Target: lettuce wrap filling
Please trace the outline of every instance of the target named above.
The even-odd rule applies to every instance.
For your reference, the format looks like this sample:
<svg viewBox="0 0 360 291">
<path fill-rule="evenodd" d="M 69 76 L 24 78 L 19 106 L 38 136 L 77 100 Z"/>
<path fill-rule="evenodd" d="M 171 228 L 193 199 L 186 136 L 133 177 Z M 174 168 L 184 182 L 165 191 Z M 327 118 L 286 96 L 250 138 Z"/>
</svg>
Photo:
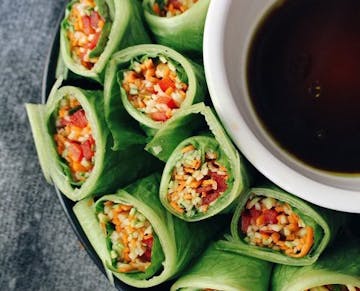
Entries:
<svg viewBox="0 0 360 291">
<path fill-rule="evenodd" d="M 345 223 L 346 217 L 343 213 L 332 211 L 328 209 L 318 207 L 303 200 L 269 183 L 264 186 L 251 188 L 245 194 L 240 197 L 231 222 L 231 236 L 226 236 L 226 240 L 220 242 L 222 248 L 233 252 L 247 255 L 280 264 L 294 266 L 304 266 L 314 264 L 336 235 L 341 226 Z"/>
<path fill-rule="evenodd" d="M 149 43 L 150 41 L 147 31 L 143 26 L 141 6 L 140 1 L 126 0 L 73 0 L 66 6 L 65 15 L 61 25 L 60 36 L 60 57 L 58 61 L 57 75 L 64 74 L 64 77 L 75 78 L 82 77 L 89 78 L 103 84 L 105 69 L 110 58 L 115 52 L 129 46 L 141 43 Z M 68 74 L 67 69 L 74 73 L 79 76 L 72 76 L 72 74 Z"/>
<path fill-rule="evenodd" d="M 201 222 L 190 224 L 173 216 L 162 206 L 158 196 L 160 177 L 156 174 L 139 180 L 123 189 L 118 190 L 116 194 L 103 196 L 94 203 L 94 199 L 83 199 L 74 206 L 73 211 L 91 244 L 106 268 L 109 279 L 112 280 L 114 276 L 128 285 L 140 288 L 145 288 L 158 285 L 176 276 L 186 268 L 190 262 L 200 256 L 210 240 L 214 238 L 227 222 L 226 216 L 216 221 L 211 219 Z"/>
<path fill-rule="evenodd" d="M 167 200 L 173 210 L 188 217 L 192 217 L 199 213 L 206 213 L 208 209 L 214 205 L 220 196 L 224 194 L 228 189 L 230 184 L 229 182 L 228 165 L 222 160 L 224 154 L 220 153 L 221 149 L 214 138 L 202 137 L 194 137 L 182 144 L 178 151 L 175 150 L 175 155 L 178 155 L 173 168 L 168 186 Z"/>
<path fill-rule="evenodd" d="M 110 19 L 104 15 L 101 15 L 100 11 L 105 13 L 107 8 L 105 2 L 99 10 L 98 1 L 92 0 L 76 0 L 71 3 L 69 14 L 65 21 L 66 35 L 69 42 L 71 55 L 75 63 L 82 65 L 86 69 L 91 70 L 98 60 L 98 57 L 103 50 L 107 40 L 111 25 Z"/>
<path fill-rule="evenodd" d="M 77 99 L 73 96 L 67 94 L 59 103 L 56 119 L 56 132 L 54 135 L 54 140 L 56 144 L 57 153 L 59 154 L 66 163 L 70 170 L 71 176 L 75 183 L 79 182 L 82 183 L 88 178 L 94 166 L 95 160 L 95 141 L 92 135 L 92 131 L 84 110 Z"/>
<path fill-rule="evenodd" d="M 179 15 L 191 8 L 192 6 L 198 2 L 198 0 L 155 0 L 152 6 L 152 9 L 155 14 L 162 17 L 171 17 Z"/>
<path fill-rule="evenodd" d="M 123 203 L 119 203 L 109 200 L 105 200 L 98 204 L 96 213 L 100 226 L 106 237 L 108 249 L 110 253 L 112 267 L 119 273 L 138 272 L 145 272 L 150 266 L 152 262 L 152 253 L 154 244 L 154 240 L 158 240 L 156 235 L 150 222 L 137 208 L 132 205 Z M 157 266 L 154 271 L 156 271 L 161 266 Z"/>
<path fill-rule="evenodd" d="M 239 227 L 245 236 L 243 240 L 252 245 L 268 248 L 282 252 L 291 257 L 303 257 L 309 253 L 314 242 L 314 230 L 312 226 L 306 224 L 299 214 L 297 214 L 289 204 L 281 201 L 272 197 L 268 197 L 251 195 L 248 200 L 239 222 Z"/>
<path fill-rule="evenodd" d="M 144 114 L 156 122 L 164 122 L 173 116 L 173 115 L 181 106 L 186 97 L 186 93 L 188 88 L 188 82 L 183 68 L 178 64 L 162 55 L 155 57 L 144 56 L 132 59 L 129 69 L 123 71 L 119 81 L 121 86 L 126 92 L 128 102 L 136 109 Z"/>
</svg>

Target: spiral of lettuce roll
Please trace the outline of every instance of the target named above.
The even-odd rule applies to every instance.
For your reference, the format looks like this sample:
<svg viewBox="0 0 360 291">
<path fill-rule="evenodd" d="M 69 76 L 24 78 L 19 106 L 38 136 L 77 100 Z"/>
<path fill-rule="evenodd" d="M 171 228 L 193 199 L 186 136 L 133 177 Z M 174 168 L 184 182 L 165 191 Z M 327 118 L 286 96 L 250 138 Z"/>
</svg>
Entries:
<svg viewBox="0 0 360 291">
<path fill-rule="evenodd" d="M 65 13 L 65 17 L 61 24 L 60 39 L 60 48 L 62 61 L 68 69 L 81 76 L 93 79 L 102 83 L 104 69 L 111 55 L 116 51 L 120 49 L 131 45 L 143 43 L 151 43 L 142 22 L 142 12 L 141 7 L 138 1 L 126 0 L 73 0 L 67 6 Z"/>
<path fill-rule="evenodd" d="M 206 247 L 209 240 L 222 228 L 225 221 L 221 220 L 216 223 L 212 221 L 189 224 L 173 216 L 163 208 L 158 198 L 159 182 L 159 175 L 153 175 L 136 182 L 112 195 L 105 195 L 94 203 L 89 199 L 82 200 L 75 205 L 73 209 L 78 220 L 93 247 L 109 272 L 110 279 L 114 276 L 127 284 L 135 287 L 144 288 L 155 286 L 179 274 L 188 264 L 191 260 L 199 256 Z"/>
<path fill-rule="evenodd" d="M 343 240 L 340 236 L 334 246 L 326 250 L 323 254 L 313 265 L 301 267 L 288 266 L 284 265 L 277 265 L 274 269 L 271 282 L 272 290 L 277 291 L 293 290 L 294 291 L 356 291 L 360 290 L 360 239 Z"/>
<path fill-rule="evenodd" d="M 106 72 L 104 89 L 105 101 L 105 113 L 110 129 L 118 123 L 119 116 L 113 113 L 117 108 L 122 107 L 134 118 L 149 135 L 152 135 L 172 118 L 175 113 L 195 103 L 202 101 L 207 91 L 203 68 L 197 64 L 187 59 L 175 51 L 167 47 L 153 44 L 149 45 L 139 45 L 127 48 L 114 54 L 109 62 Z M 115 132 L 112 131 L 115 141 L 118 139 Z"/>
<path fill-rule="evenodd" d="M 164 127 L 159 130 L 151 141 L 147 144 L 146 149 L 166 163 L 162 176 L 159 195 L 162 203 L 174 215 L 186 221 L 196 221 L 204 219 L 230 209 L 233 202 L 249 185 L 247 168 L 244 162 L 226 134 L 213 111 L 201 102 L 178 112 Z"/>
<path fill-rule="evenodd" d="M 143 3 L 144 13 L 145 19 L 149 27 L 155 38 L 156 42 L 173 48 L 180 51 L 188 53 L 194 53 L 201 54 L 202 52 L 203 34 L 206 16 L 210 0 L 145 0 Z"/>
<path fill-rule="evenodd" d="M 228 241 L 221 241 L 224 250 L 228 246 L 240 253 L 277 263 L 299 266 L 313 264 L 318 258 L 336 234 L 338 229 L 344 222 L 344 214 L 318 207 L 302 200 L 274 186 L 270 185 L 268 186 L 252 188 L 244 195 L 239 198 L 238 205 L 233 216 L 231 224 L 231 236 Z"/>
<path fill-rule="evenodd" d="M 243 291 L 263 291 L 268 289 L 272 267 L 271 263 L 258 259 L 249 257 L 244 255 L 236 254 L 222 250 L 217 243 L 213 243 L 206 251 L 197 262 L 180 277 L 171 287 L 171 291 L 179 291 L 186 290 L 190 291 L 201 290 Z"/>
<path fill-rule="evenodd" d="M 155 168 L 160 166 L 154 158 L 143 150 L 143 142 L 146 140 L 135 131 L 129 140 L 124 140 L 120 150 L 115 151 L 111 149 L 113 142 L 103 114 L 103 95 L 101 91 L 87 91 L 71 86 L 66 86 L 59 88 L 61 84 L 60 78 L 53 88 L 46 104 L 42 105 L 28 104 L 26 106 L 41 167 L 48 182 L 52 182 L 70 199 L 76 201 L 91 195 L 97 195 L 112 191 L 150 173 Z M 130 136 L 131 128 L 124 135 Z M 128 164 L 132 164 L 131 168 L 124 167 Z"/>
</svg>

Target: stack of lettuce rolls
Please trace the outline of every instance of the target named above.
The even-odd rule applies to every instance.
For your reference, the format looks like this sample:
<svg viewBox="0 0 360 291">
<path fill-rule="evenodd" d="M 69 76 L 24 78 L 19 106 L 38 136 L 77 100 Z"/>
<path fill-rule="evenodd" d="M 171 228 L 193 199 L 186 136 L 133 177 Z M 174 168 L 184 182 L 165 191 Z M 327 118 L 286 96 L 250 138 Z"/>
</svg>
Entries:
<svg viewBox="0 0 360 291">
<path fill-rule="evenodd" d="M 141 6 L 138 1 L 126 0 L 72 0 L 67 6 L 65 13 L 65 17 L 61 24 L 60 41 L 61 58 L 65 66 L 73 72 L 81 76 L 93 79 L 102 83 L 104 70 L 108 60 L 116 50 L 136 44 L 151 42 L 142 23 L 142 11 Z"/>
<path fill-rule="evenodd" d="M 224 131 L 213 111 L 202 103 L 193 105 L 179 112 L 162 128 L 161 128 L 145 148 L 166 163 L 162 176 L 159 195 L 162 203 L 166 209 L 176 216 L 189 222 L 201 220 L 231 209 L 234 201 L 249 185 L 248 177 L 244 162 Z"/>
<path fill-rule="evenodd" d="M 87 237 L 107 269 L 110 279 L 115 276 L 125 283 L 134 287 L 145 288 L 158 285 L 180 273 L 189 263 L 193 259 L 198 259 L 208 243 L 224 226 L 226 220 L 217 221 L 209 220 L 192 224 L 187 223 L 173 216 L 163 208 L 158 197 L 160 175 L 156 174 L 138 181 L 120 190 L 116 194 L 103 196 L 94 203 L 92 199 L 86 199 L 79 202 L 73 208 L 75 214 Z"/>
<path fill-rule="evenodd" d="M 168 121 L 176 112 L 193 104 L 202 101 L 207 91 L 206 86 L 203 68 L 199 65 L 186 58 L 174 50 L 164 46 L 154 44 L 138 45 L 120 51 L 114 54 L 109 62 L 106 72 L 104 89 L 105 99 L 105 112 L 107 119 L 110 124 L 115 124 L 120 116 L 113 114 L 117 108 L 122 107 L 132 116 L 149 135 L 152 135 Z M 116 135 L 113 139 L 117 140 Z"/>
<path fill-rule="evenodd" d="M 333 247 L 328 248 L 320 258 L 313 265 L 301 267 L 282 265 L 277 265 L 274 269 L 271 284 L 273 291 L 285 291 L 289 290 L 298 291 L 360 291 L 360 240 L 355 238 L 345 240 L 339 237 Z"/>
<path fill-rule="evenodd" d="M 140 141 L 145 139 L 136 132 L 133 133 L 134 139 L 124 140 L 121 149 L 116 151 L 112 150 L 113 141 L 106 123 L 103 111 L 103 92 L 85 90 L 72 86 L 65 86 L 60 88 L 62 79 L 59 79 L 52 89 L 46 104 L 42 105 L 27 104 L 27 110 L 41 166 L 47 181 L 54 184 L 70 199 L 76 201 L 91 195 L 97 195 L 112 191 L 150 173 L 154 169 L 160 166 L 152 156 L 143 151 L 143 145 Z M 131 170 L 123 166 L 131 163 Z M 127 129 L 129 135 L 131 129 Z"/>
<path fill-rule="evenodd" d="M 171 287 L 171 291 L 181 291 L 185 290 L 189 291 L 204 290 L 240 291 L 263 291 L 267 290 L 270 282 L 272 268 L 272 264 L 266 261 L 238 254 L 234 254 L 223 250 L 219 247 L 217 243 L 213 243 L 206 251 L 199 260 L 178 279 Z"/>
<path fill-rule="evenodd" d="M 193 53 L 202 54 L 203 33 L 206 16 L 210 0 L 144 0 L 143 3 L 144 13 L 145 19 L 157 43 L 169 46 L 177 50 L 188 53 Z"/>
<path fill-rule="evenodd" d="M 221 241 L 222 247 L 225 249 L 229 248 L 233 251 L 276 263 L 299 266 L 313 264 L 319 257 L 335 236 L 338 230 L 344 222 L 344 215 L 339 213 L 318 207 L 302 200 L 280 189 L 271 184 L 261 187 L 251 188 L 247 193 L 239 198 L 238 204 L 233 216 L 231 224 L 231 236 L 228 241 Z"/>
</svg>

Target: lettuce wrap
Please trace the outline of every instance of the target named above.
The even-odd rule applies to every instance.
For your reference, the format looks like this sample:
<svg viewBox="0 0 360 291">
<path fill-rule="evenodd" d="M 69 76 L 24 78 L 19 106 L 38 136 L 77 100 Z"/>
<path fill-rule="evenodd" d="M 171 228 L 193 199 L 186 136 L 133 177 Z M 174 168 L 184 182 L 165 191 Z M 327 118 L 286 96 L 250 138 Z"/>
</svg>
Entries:
<svg viewBox="0 0 360 291">
<path fill-rule="evenodd" d="M 74 0 L 69 3 L 65 12 L 65 17 L 61 24 L 60 39 L 61 64 L 63 62 L 67 68 L 78 75 L 96 80 L 102 84 L 104 75 L 103 77 L 105 67 L 111 55 L 118 50 L 133 45 L 143 43 L 151 43 L 142 22 L 142 13 L 141 6 L 138 1 L 126 0 Z"/>
<path fill-rule="evenodd" d="M 326 291 L 330 290 L 337 291 L 356 291 L 360 290 L 360 239 L 344 240 L 341 237 L 331 248 L 327 249 L 313 265 L 300 267 L 281 265 L 277 265 L 274 269 L 271 285 L 273 291 L 284 291 L 288 290 L 299 291 L 309 290 L 314 291 Z"/>
<path fill-rule="evenodd" d="M 300 199 L 272 185 L 265 185 L 267 186 L 253 188 L 239 198 L 238 204 L 233 216 L 231 224 L 231 237 L 228 237 L 228 241 L 222 241 L 221 244 L 225 250 L 229 247 L 235 252 L 277 263 L 299 266 L 313 264 L 332 240 L 340 227 L 345 221 L 345 214 L 318 207 Z"/>
<path fill-rule="evenodd" d="M 129 285 L 140 288 L 155 286 L 179 274 L 188 264 L 191 260 L 199 256 L 206 247 L 209 240 L 214 237 L 227 220 L 210 221 L 189 224 L 173 216 L 163 208 L 158 198 L 159 182 L 160 175 L 156 174 L 140 180 L 112 195 L 105 195 L 94 203 L 92 199 L 85 199 L 79 202 L 74 206 L 73 210 L 90 242 L 108 270 L 109 279 L 112 280 L 114 276 Z M 114 209 L 125 207 L 134 208 L 129 210 L 128 215 L 123 212 L 105 216 L 107 213 L 113 213 Z M 134 223 L 131 219 L 139 212 L 139 217 Z M 131 232 L 126 234 L 126 229 L 130 227 Z M 149 243 L 149 233 L 153 240 Z M 141 227 L 146 229 L 141 233 Z M 140 242 L 130 242 L 135 239 Z M 136 246 L 132 251 L 132 245 Z M 132 231 L 131 227 L 137 229 Z M 128 246 L 126 241 L 130 241 Z M 123 240 L 124 236 L 128 239 Z"/>
<path fill-rule="evenodd" d="M 118 139 L 116 131 L 111 129 L 118 123 L 119 115 L 113 113 L 120 108 L 124 108 L 140 125 L 151 136 L 171 118 L 173 114 L 195 103 L 202 101 L 207 91 L 203 68 L 199 65 L 187 59 L 172 49 L 160 45 L 150 44 L 148 45 L 140 45 L 127 48 L 114 54 L 109 62 L 106 72 L 104 89 L 105 101 L 105 113 L 107 121 L 114 137 L 115 143 Z"/>
<path fill-rule="evenodd" d="M 144 148 L 166 163 L 163 173 L 160 188 L 160 198 L 164 206 L 172 213 L 178 217 L 187 221 L 198 221 L 212 216 L 224 211 L 230 210 L 233 202 L 249 185 L 249 178 L 245 161 L 234 147 L 211 108 L 199 103 L 176 113 L 172 119 L 168 121 L 164 127 L 160 129 L 151 141 Z"/>
<path fill-rule="evenodd" d="M 184 290 L 209 290 L 236 291 L 263 291 L 268 289 L 272 267 L 271 263 L 261 260 L 238 254 L 234 254 L 223 250 L 219 247 L 217 243 L 213 243 L 206 251 L 197 262 L 180 277 L 171 287 L 171 291 Z"/>
<path fill-rule="evenodd" d="M 176 1 L 178 5 L 182 2 L 196 2 L 190 7 L 180 7 L 174 11 L 176 13 L 170 13 L 168 5 L 174 6 L 175 1 L 167 0 L 144 0 L 143 3 L 144 13 L 145 19 L 157 43 L 165 45 L 186 53 L 202 54 L 203 36 L 205 21 L 210 0 L 188 1 Z"/>
<path fill-rule="evenodd" d="M 88 91 L 70 86 L 65 86 L 59 89 L 62 80 L 60 78 L 52 89 L 46 104 L 42 105 L 28 104 L 26 106 L 41 167 L 48 182 L 53 183 L 71 200 L 76 201 L 88 196 L 103 194 L 112 191 L 150 173 L 155 168 L 161 168 L 157 160 L 143 150 L 145 139 L 136 132 L 131 133 L 131 128 L 124 132 L 124 136 L 129 138 L 122 141 L 121 149 L 116 151 L 111 149 L 113 142 L 103 114 L 103 95 L 101 91 Z M 131 164 L 131 168 L 124 166 Z"/>
</svg>

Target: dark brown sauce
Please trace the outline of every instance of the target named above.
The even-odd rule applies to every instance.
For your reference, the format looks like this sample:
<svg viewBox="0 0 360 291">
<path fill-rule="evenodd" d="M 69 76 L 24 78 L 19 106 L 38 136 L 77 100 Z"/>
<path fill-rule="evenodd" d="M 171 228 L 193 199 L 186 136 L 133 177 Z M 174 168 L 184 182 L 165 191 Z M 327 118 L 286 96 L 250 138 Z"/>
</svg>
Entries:
<svg viewBox="0 0 360 291">
<path fill-rule="evenodd" d="M 328 171 L 344 173 L 360 173 L 360 0 L 305 0 L 293 1 L 289 0 L 269 13 L 259 28 L 254 38 L 250 52 L 248 67 L 248 80 L 250 95 L 254 108 L 267 131 L 281 147 L 307 164 Z"/>
</svg>

